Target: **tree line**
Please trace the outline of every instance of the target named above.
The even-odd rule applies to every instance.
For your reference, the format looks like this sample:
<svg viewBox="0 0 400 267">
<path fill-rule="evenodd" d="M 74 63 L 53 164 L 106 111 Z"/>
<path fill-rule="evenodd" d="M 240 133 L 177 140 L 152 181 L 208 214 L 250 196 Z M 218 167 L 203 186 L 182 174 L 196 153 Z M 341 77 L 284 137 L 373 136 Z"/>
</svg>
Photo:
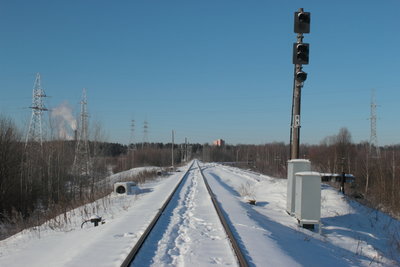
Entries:
<svg viewBox="0 0 400 267">
<path fill-rule="evenodd" d="M 104 182 L 105 178 L 113 173 L 139 166 L 167 166 L 171 164 L 171 153 L 168 145 L 160 144 L 138 144 L 131 146 L 101 141 L 99 137 L 101 133 L 97 132 L 92 134 L 93 138 L 88 142 L 89 158 L 88 162 L 89 172 L 80 172 L 74 167 L 75 153 L 77 140 L 62 140 L 55 138 L 40 143 L 31 141 L 26 143 L 24 135 L 10 118 L 0 115 L 0 239 L 28 227 L 39 225 L 47 220 L 72 209 L 100 198 L 111 192 L 112 186 Z M 180 164 L 180 157 L 177 155 L 175 162 Z M 94 131 L 99 131 L 98 126 Z"/>
<path fill-rule="evenodd" d="M 345 128 L 341 128 L 337 134 L 325 138 L 318 144 L 302 144 L 300 148 L 301 158 L 308 159 L 312 162 L 312 170 L 324 173 L 340 174 L 344 172 L 355 176 L 355 182 L 346 184 L 346 191 L 348 195 L 369 206 L 379 209 L 396 217 L 400 218 L 400 175 L 400 145 L 395 145 L 379 147 L 375 147 L 368 142 L 353 143 L 351 133 Z M 261 145 L 229 145 L 222 147 L 216 147 L 204 146 L 200 157 L 205 161 L 234 162 L 237 166 L 254 170 L 270 176 L 286 178 L 287 174 L 287 162 L 289 158 L 289 145 L 282 143 L 270 143 Z M 335 182 L 332 186 L 339 186 Z"/>
<path fill-rule="evenodd" d="M 169 167 L 172 163 L 172 143 L 140 143 L 125 145 L 101 141 L 97 132 L 89 142 L 90 160 L 90 174 L 76 173 L 73 169 L 76 141 L 55 139 L 43 142 L 41 146 L 36 142 L 26 143 L 21 132 L 11 119 L 0 115 L 0 236 L 37 224 L 47 219 L 111 193 L 111 187 L 102 182 L 108 175 L 140 166 L 152 166 Z M 327 137 L 318 144 L 311 145 L 305 144 L 301 145 L 300 150 L 302 157 L 311 160 L 313 170 L 328 173 L 352 173 L 356 178 L 355 183 L 347 186 L 347 192 L 358 200 L 396 216 L 400 215 L 400 208 L 397 204 L 400 200 L 400 145 L 380 147 L 380 154 L 371 152 L 377 150 L 367 142 L 352 143 L 350 131 L 343 127 L 338 134 Z M 251 169 L 275 177 L 286 177 L 289 157 L 289 146 L 281 141 L 262 145 L 226 145 L 219 147 L 207 144 L 191 144 L 186 147 L 182 144 L 174 144 L 174 165 L 178 165 L 193 158 L 197 158 L 205 162 L 223 162 L 236 165 L 242 168 Z M 6 227 L 17 223 L 20 225 L 11 229 Z"/>
</svg>

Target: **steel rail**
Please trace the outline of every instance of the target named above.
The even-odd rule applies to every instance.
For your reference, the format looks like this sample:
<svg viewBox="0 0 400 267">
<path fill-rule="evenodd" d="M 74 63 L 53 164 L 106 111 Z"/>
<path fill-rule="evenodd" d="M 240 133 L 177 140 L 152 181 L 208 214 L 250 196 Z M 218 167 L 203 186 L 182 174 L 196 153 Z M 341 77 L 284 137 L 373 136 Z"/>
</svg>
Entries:
<svg viewBox="0 0 400 267">
<path fill-rule="evenodd" d="M 183 183 L 189 172 L 192 168 L 195 162 L 195 160 L 186 171 L 177 185 L 167 199 L 145 231 L 135 245 L 121 265 L 121 267 L 126 267 L 130 266 L 133 262 L 150 233 L 153 229 L 178 189 Z M 223 214 L 219 204 L 206 179 L 198 162 L 196 161 L 199 171 L 202 177 L 208 192 L 210 196 L 214 207 L 220 220 L 222 225 L 229 240 L 234 253 L 237 259 L 237 261 L 240 267 L 248 267 L 248 264 L 233 234 Z"/>
<path fill-rule="evenodd" d="M 234 236 L 227 222 L 225 217 L 222 212 L 222 210 L 217 200 L 215 195 L 211 189 L 208 183 L 198 162 L 197 163 L 197 164 L 204 182 L 208 191 L 216 211 L 225 231 L 227 235 L 237 258 L 238 263 L 240 267 L 248 267 L 248 265 L 247 261 Z"/>
<path fill-rule="evenodd" d="M 194 161 L 193 161 L 189 168 L 186 171 L 179 182 L 176 186 L 163 205 L 159 210 L 156 215 L 151 222 L 139 239 L 126 258 L 121 265 L 121 267 L 128 267 L 134 260 L 144 243 L 146 239 L 154 227 L 169 203 L 179 187 L 180 187 L 187 176 L 187 175 L 193 166 L 194 165 Z"/>
</svg>

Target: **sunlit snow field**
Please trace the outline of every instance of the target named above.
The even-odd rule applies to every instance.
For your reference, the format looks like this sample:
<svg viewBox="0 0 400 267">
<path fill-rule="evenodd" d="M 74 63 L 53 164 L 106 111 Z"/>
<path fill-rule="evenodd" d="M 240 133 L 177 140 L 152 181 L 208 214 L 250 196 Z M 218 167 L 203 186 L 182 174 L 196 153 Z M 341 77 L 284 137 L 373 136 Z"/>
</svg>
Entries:
<svg viewBox="0 0 400 267">
<path fill-rule="evenodd" d="M 297 220 L 286 213 L 286 179 L 279 179 L 236 168 L 211 163 L 202 165 L 204 174 L 222 207 L 250 265 L 257 266 L 391 266 L 400 265 L 399 237 L 400 222 L 384 214 L 361 205 L 347 198 L 329 186 L 322 184 L 321 213 L 322 229 L 321 233 L 304 229 L 298 226 Z M 119 266 L 178 181 L 183 172 L 178 172 L 141 185 L 137 194 L 118 196 L 114 193 L 95 202 L 69 212 L 38 227 L 28 229 L 0 242 L 0 266 Z M 146 252 L 153 258 L 143 261 L 146 265 L 164 266 L 208 266 L 235 265 L 229 252 L 228 246 L 217 251 L 210 236 L 214 238 L 220 248 L 226 239 L 217 232 L 219 227 L 211 215 L 204 216 L 204 212 L 208 209 L 207 196 L 201 181 L 196 175 L 191 175 L 191 183 L 185 196 L 189 203 L 177 198 L 176 205 L 182 210 L 180 223 L 181 227 L 167 227 L 168 238 L 160 239 L 159 247 Z M 95 227 L 87 223 L 81 228 L 82 221 L 93 215 L 93 211 L 104 219 L 105 223 Z M 250 197 L 257 200 L 257 205 L 249 205 L 245 200 Z M 109 181 L 118 182 L 118 176 L 113 176 Z M 202 242 L 211 242 L 206 246 L 200 246 Z M 181 169 L 186 170 L 189 165 Z"/>
</svg>

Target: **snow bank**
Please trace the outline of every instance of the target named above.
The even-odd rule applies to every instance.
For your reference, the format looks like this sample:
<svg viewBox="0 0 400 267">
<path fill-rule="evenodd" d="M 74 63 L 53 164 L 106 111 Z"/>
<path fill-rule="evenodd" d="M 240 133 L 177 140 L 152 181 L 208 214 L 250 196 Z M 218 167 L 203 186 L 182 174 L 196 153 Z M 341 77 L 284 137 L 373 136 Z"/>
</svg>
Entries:
<svg viewBox="0 0 400 267">
<path fill-rule="evenodd" d="M 256 206 L 247 205 L 244 213 L 253 218 L 257 218 L 255 228 L 260 228 L 260 236 L 266 230 L 282 249 L 297 262 L 304 266 L 353 266 L 389 266 L 400 265 L 400 222 L 383 213 L 364 206 L 342 194 L 330 186 L 323 184 L 321 194 L 321 219 L 323 226 L 321 236 L 314 232 L 299 227 L 296 219 L 285 212 L 287 183 L 285 179 L 278 179 L 241 170 L 237 168 L 213 164 L 205 170 L 227 185 L 232 194 L 245 203 L 247 197 L 241 195 L 242 188 L 247 187 L 257 201 Z"/>
</svg>

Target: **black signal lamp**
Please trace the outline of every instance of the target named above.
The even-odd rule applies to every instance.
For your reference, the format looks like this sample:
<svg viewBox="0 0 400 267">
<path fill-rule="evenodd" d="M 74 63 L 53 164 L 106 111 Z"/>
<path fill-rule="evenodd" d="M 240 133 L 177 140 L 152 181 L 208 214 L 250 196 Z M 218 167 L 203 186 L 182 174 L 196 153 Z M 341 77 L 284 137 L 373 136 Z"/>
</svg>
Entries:
<svg viewBox="0 0 400 267">
<path fill-rule="evenodd" d="M 297 33 L 309 33 L 310 31 L 310 12 L 295 12 L 294 21 L 294 32 Z"/>
<path fill-rule="evenodd" d="M 293 46 L 293 64 L 308 64 L 309 62 L 309 44 L 307 43 L 294 43 Z"/>
<path fill-rule="evenodd" d="M 295 79 L 300 82 L 304 82 L 307 78 L 307 73 L 302 71 L 298 71 L 295 75 Z"/>
</svg>

